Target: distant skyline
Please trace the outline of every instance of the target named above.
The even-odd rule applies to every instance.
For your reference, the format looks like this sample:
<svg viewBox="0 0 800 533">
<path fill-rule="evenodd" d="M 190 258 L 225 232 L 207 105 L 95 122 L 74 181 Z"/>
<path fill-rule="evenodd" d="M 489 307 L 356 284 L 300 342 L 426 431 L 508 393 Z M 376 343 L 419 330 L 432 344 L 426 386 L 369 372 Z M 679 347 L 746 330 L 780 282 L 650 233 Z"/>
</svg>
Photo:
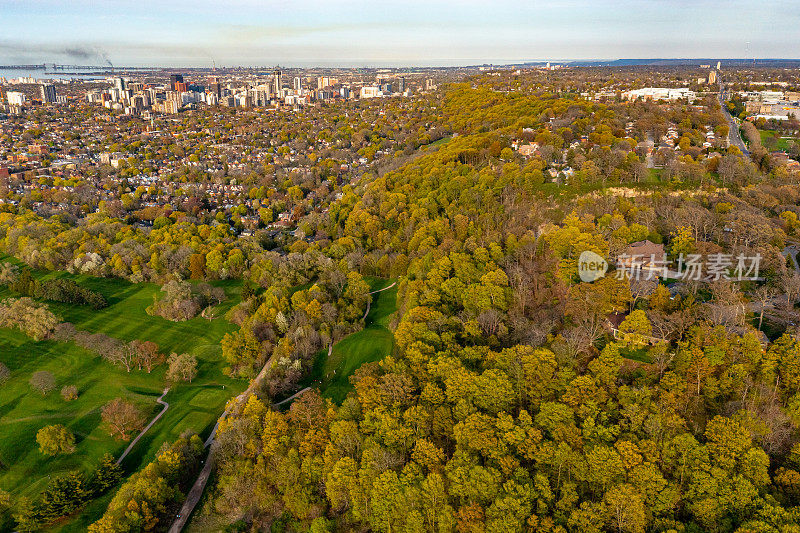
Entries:
<svg viewBox="0 0 800 533">
<path fill-rule="evenodd" d="M 438 66 L 536 61 L 601 60 L 629 58 L 797 58 L 800 53 L 800 13 L 793 1 L 629 0 L 563 0 L 511 2 L 408 0 L 401 2 L 332 1 L 180 0 L 112 0 L 106 1 L 0 0 L 0 64 L 42 63 L 103 64 L 108 61 L 118 66 L 244 66 L 282 64 L 288 66 Z"/>
</svg>

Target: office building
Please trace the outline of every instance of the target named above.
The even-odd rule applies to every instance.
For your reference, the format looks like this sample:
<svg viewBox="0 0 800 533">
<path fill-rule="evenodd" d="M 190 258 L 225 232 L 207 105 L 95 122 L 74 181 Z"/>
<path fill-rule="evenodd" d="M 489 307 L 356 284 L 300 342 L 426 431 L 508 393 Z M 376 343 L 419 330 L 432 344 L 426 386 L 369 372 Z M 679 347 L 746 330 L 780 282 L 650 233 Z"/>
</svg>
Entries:
<svg viewBox="0 0 800 533">
<path fill-rule="evenodd" d="M 360 98 L 364 99 L 367 98 L 374 98 L 382 95 L 379 87 L 373 86 L 363 86 L 360 91 Z"/>
<path fill-rule="evenodd" d="M 27 99 L 26 94 L 19 92 L 10 91 L 6 93 L 7 100 L 9 105 L 14 105 L 21 106 L 25 105 Z"/>
<path fill-rule="evenodd" d="M 717 73 L 714 69 L 709 72 L 708 80 L 708 84 L 711 85 L 715 84 L 717 79 Z"/>
<path fill-rule="evenodd" d="M 398 78 L 398 92 L 402 93 L 404 92 L 406 87 L 405 82 L 405 77 L 402 76 Z"/>
<path fill-rule="evenodd" d="M 170 88 L 173 90 L 177 90 L 176 87 L 178 83 L 183 83 L 184 81 L 183 76 L 180 74 L 171 74 L 170 77 Z"/>
<path fill-rule="evenodd" d="M 696 93 L 687 88 L 663 88 L 648 87 L 627 91 L 621 93 L 622 98 L 629 101 L 635 101 L 640 99 L 644 101 L 653 101 L 666 100 L 671 101 L 687 99 L 690 103 L 696 99 Z"/>
<path fill-rule="evenodd" d="M 164 112 L 168 114 L 177 114 L 179 110 L 179 102 L 173 99 L 172 100 L 168 100 L 164 102 Z"/>
<path fill-rule="evenodd" d="M 222 95 L 222 89 L 219 77 L 210 77 L 209 90 L 219 99 Z"/>
<path fill-rule="evenodd" d="M 123 78 L 119 77 L 113 79 L 114 87 L 116 89 L 121 92 L 125 89 L 125 81 Z"/>
<path fill-rule="evenodd" d="M 282 84 L 282 75 L 281 71 L 276 69 L 273 74 L 274 87 L 274 91 L 280 99 L 281 96 Z"/>
<path fill-rule="evenodd" d="M 43 103 L 55 103 L 57 100 L 56 89 L 54 85 L 50 84 L 41 84 L 39 88 L 40 88 L 41 99 Z"/>
<path fill-rule="evenodd" d="M 294 79 L 294 83 L 293 87 L 296 92 L 300 92 L 302 89 L 302 81 L 300 77 L 295 77 Z"/>
</svg>

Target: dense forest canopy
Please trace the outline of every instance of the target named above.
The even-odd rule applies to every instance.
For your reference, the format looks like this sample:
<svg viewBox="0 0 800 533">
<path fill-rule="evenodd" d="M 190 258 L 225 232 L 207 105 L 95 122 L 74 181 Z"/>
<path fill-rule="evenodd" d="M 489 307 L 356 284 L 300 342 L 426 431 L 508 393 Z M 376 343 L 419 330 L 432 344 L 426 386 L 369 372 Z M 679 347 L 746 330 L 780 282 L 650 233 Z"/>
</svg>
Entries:
<svg viewBox="0 0 800 533">
<path fill-rule="evenodd" d="M 472 77 L 410 106 L 389 105 L 386 117 L 364 103 L 355 122 L 341 116 L 345 109 L 286 120 L 283 142 L 309 143 L 308 124 L 373 159 L 378 147 L 392 148 L 382 164 L 327 193 L 325 203 L 311 207 L 307 194 L 323 175 L 282 174 L 281 201 L 299 205 L 294 233 L 268 238 L 264 229 L 244 236 L 225 221 L 178 207 L 144 229 L 132 203 L 121 217 L 103 209 L 75 220 L 41 216 L 19 204 L 0 213 L 0 248 L 31 267 L 164 283 L 164 294 L 149 311 L 172 320 L 187 320 L 221 297 L 207 285 L 188 285 L 184 280 L 243 279 L 242 300 L 225 315 L 238 328 L 221 339 L 226 375 L 253 382 L 254 394 L 231 404 L 214 443 L 215 475 L 193 525 L 201 530 L 255 531 L 498 532 L 796 532 L 800 521 L 800 368 L 800 270 L 790 250 L 800 235 L 798 174 L 755 146 L 750 158 L 726 142 L 729 122 L 715 94 L 698 102 L 592 101 L 569 89 L 569 72 L 551 80 L 508 74 Z M 201 447 L 196 437 L 184 436 L 123 485 L 92 531 L 163 530 L 189 470 L 195 472 Z M 388 325 L 394 339 L 389 355 L 354 370 L 346 398 L 335 400 L 314 385 L 315 365 L 338 342 L 364 329 L 377 292 L 369 283 L 377 277 L 396 282 L 396 309 Z M 688 256 L 758 257 L 758 274 L 741 282 L 727 275 L 696 279 L 639 278 L 614 272 L 613 261 L 644 241 L 674 262 Z M 586 250 L 613 263 L 609 274 L 588 284 L 578 276 L 578 261 Z M 251 176 L 252 198 L 267 197 L 278 173 L 265 167 Z M 69 298 L 100 307 L 105 301 L 65 284 L 42 298 Z M 674 132 L 674 146 L 646 144 Z"/>
</svg>

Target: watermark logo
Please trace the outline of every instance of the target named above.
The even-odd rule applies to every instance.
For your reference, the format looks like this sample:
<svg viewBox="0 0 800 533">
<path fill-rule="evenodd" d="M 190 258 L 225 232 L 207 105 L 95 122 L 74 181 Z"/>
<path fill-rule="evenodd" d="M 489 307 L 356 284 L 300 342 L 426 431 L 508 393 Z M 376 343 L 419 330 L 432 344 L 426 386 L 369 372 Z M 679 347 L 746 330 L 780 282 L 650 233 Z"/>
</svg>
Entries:
<svg viewBox="0 0 800 533">
<path fill-rule="evenodd" d="M 630 255 L 623 253 L 616 258 L 614 276 L 618 279 L 645 280 L 667 279 L 711 282 L 721 280 L 738 282 L 763 280 L 759 275 L 761 256 L 757 254 L 750 256 L 740 254 L 735 256 L 731 254 L 713 253 L 706 256 L 699 254 L 680 254 L 674 262 L 667 259 L 665 254 L 637 255 Z M 584 282 L 593 282 L 605 276 L 609 267 L 608 262 L 601 256 L 594 252 L 586 250 L 580 254 L 577 265 L 579 277 Z"/>
<path fill-rule="evenodd" d="M 581 253 L 578 260 L 578 272 L 580 279 L 584 282 L 592 282 L 605 276 L 608 269 L 608 264 L 606 260 L 597 253 L 588 250 Z"/>
<path fill-rule="evenodd" d="M 619 279 L 629 278 L 636 280 L 651 280 L 655 278 L 709 282 L 722 280 L 739 282 L 761 280 L 759 273 L 761 258 L 760 254 L 749 256 L 742 254 L 735 256 L 731 254 L 713 253 L 705 256 L 700 254 L 681 254 L 677 258 L 675 270 L 671 269 L 673 262 L 667 260 L 665 256 L 658 257 L 654 254 L 649 257 L 645 256 L 621 254 L 617 259 L 615 276 Z"/>
</svg>

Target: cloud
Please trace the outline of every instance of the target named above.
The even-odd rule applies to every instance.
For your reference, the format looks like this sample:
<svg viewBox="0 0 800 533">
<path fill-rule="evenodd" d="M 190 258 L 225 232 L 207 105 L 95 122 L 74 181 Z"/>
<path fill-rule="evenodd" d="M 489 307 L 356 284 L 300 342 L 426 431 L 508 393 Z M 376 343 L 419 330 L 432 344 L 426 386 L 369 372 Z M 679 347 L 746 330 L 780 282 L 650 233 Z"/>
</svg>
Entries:
<svg viewBox="0 0 800 533">
<path fill-rule="evenodd" d="M 60 60 L 66 60 L 88 62 L 99 62 L 108 63 L 108 56 L 103 47 L 96 45 L 74 44 L 70 43 L 62 44 L 24 44 L 7 41 L 0 41 L 0 58 L 7 60 L 18 60 L 37 63 L 45 61 Z"/>
</svg>

